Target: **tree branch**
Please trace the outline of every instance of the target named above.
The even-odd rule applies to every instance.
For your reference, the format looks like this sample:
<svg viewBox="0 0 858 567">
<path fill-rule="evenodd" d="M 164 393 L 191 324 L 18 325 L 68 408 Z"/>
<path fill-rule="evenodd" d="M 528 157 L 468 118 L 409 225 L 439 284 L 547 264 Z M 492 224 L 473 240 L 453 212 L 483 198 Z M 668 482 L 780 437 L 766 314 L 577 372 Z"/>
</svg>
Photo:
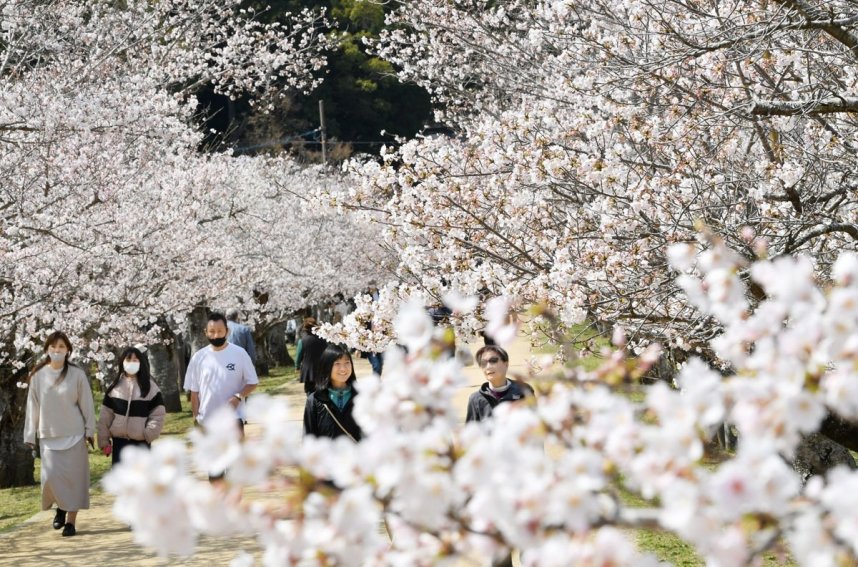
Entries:
<svg viewBox="0 0 858 567">
<path fill-rule="evenodd" d="M 811 231 L 803 237 L 792 244 L 785 247 L 784 254 L 788 254 L 797 249 L 807 242 L 819 236 L 836 232 L 842 232 L 847 234 L 858 242 L 858 225 L 847 223 L 833 223 Z"/>
<path fill-rule="evenodd" d="M 816 28 L 824 31 L 833 38 L 848 48 L 854 56 L 858 57 L 858 36 L 846 28 L 832 16 L 830 16 L 821 9 L 811 5 L 803 0 L 774 0 L 778 3 L 796 11 L 808 20 Z"/>
<path fill-rule="evenodd" d="M 762 116 L 783 116 L 814 115 L 849 112 L 858 112 L 858 97 L 846 97 L 836 96 L 818 100 L 792 101 L 780 101 L 768 100 L 751 102 L 751 115 Z"/>
</svg>

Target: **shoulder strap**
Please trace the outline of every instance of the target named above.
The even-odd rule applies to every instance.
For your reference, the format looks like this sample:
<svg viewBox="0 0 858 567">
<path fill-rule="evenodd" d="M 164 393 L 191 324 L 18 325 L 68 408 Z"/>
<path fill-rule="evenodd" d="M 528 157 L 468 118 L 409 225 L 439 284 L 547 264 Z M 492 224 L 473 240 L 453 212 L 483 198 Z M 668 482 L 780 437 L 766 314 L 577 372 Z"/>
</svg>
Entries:
<svg viewBox="0 0 858 567">
<path fill-rule="evenodd" d="M 330 409 L 327 404 L 322 403 L 323 406 L 328 413 L 333 419 L 342 432 L 350 438 L 353 442 L 357 443 L 357 441 L 343 426 L 339 421 L 334 414 Z"/>
</svg>

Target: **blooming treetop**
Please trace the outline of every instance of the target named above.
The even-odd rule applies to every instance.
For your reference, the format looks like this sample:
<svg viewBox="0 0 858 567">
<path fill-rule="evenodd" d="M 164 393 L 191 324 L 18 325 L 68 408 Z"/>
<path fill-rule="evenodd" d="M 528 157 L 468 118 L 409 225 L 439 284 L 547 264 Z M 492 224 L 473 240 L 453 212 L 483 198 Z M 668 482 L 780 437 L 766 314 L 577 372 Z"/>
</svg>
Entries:
<svg viewBox="0 0 858 567">
<path fill-rule="evenodd" d="M 97 358 L 110 358 L 103 345 L 131 339 L 145 331 L 157 336 L 155 322 L 166 314 L 181 315 L 214 297 L 241 302 L 262 293 L 268 294 L 268 309 L 297 307 L 339 289 L 337 279 L 343 259 L 373 252 L 374 231 L 298 197 L 316 184 L 338 185 L 342 180 L 321 170 L 305 171 L 286 159 L 248 158 L 201 154 L 194 90 L 200 84 L 213 83 L 219 92 L 262 94 L 272 87 L 307 89 L 315 84 L 312 72 L 322 66 L 328 41 L 317 33 L 318 14 L 296 12 L 286 24 L 261 24 L 237 2 L 135 1 L 119 3 L 66 0 L 48 3 L 19 0 L 4 3 L 0 12 L 0 164 L 0 257 L 0 336 L 4 337 L 0 363 L 22 364 L 20 353 L 37 347 L 41 335 L 53 327 L 69 332 L 78 348 Z M 322 256 L 317 263 L 301 251 L 311 239 Z M 350 276 L 351 292 L 366 283 Z M 319 281 L 307 283 L 307 274 L 317 274 Z"/>
<path fill-rule="evenodd" d="M 347 205 L 384 213 L 388 238 L 399 250 L 401 280 L 438 299 L 450 288 L 473 294 L 510 296 L 521 304 L 548 303 L 567 324 L 591 320 L 625 325 L 630 337 L 691 351 L 706 348 L 713 321 L 691 308 L 670 275 L 663 253 L 674 242 L 693 242 L 701 220 L 748 260 L 763 246 L 772 257 L 805 251 L 815 257 L 814 269 L 826 274 L 837 251 L 858 239 L 855 196 L 858 99 L 851 95 L 858 77 L 856 7 L 848 2 L 809 3 L 777 0 L 763 3 L 744 0 L 689 2 L 650 0 L 469 2 L 420 0 L 401 3 L 375 49 L 443 103 L 438 119 L 454 127 L 455 135 L 414 140 L 387 154 L 381 162 L 353 163 L 365 182 L 342 199 Z M 464 321 L 468 330 L 480 324 Z"/>
<path fill-rule="evenodd" d="M 692 545 L 710 566 L 746 566 L 765 551 L 785 545 L 801 565 L 840 565 L 858 559 L 855 489 L 858 472 L 838 469 L 803 486 L 788 462 L 801 435 L 816 430 L 828 408 L 851 420 L 858 417 L 856 317 L 842 317 L 858 308 L 858 257 L 848 252 L 835 261 L 831 285 L 818 286 L 805 256 L 752 263 L 749 278 L 768 294 L 756 307 L 732 299 L 744 296 L 743 259 L 716 239 L 702 252 L 684 245 L 671 249 L 671 261 L 692 304 L 704 314 L 718 317 L 725 331 L 711 346 L 735 371 L 723 377 L 696 358 L 685 364 L 673 388 L 662 381 L 646 389 L 642 402 L 621 394 L 632 378 L 659 357 L 653 347 L 632 365 L 619 352 L 593 373 L 574 368 L 537 385 L 541 395 L 530 405 L 501 404 L 490 421 L 459 426 L 452 400 L 454 391 L 465 383 L 456 359 L 439 356 L 432 346 L 431 322 L 421 303 L 408 303 L 397 320 L 397 340 L 410 348 L 388 350 L 384 382 L 374 376 L 360 381 L 354 415 L 366 434 L 360 443 L 307 437 L 301 445 L 284 424 L 288 410 L 283 399 L 256 397 L 249 400 L 249 417 L 261 425 L 261 434 L 239 443 L 229 410 L 218 414 L 204 433 L 194 433 L 190 460 L 181 441 L 155 443 L 151 452 L 134 449 L 105 478 L 106 489 L 116 496 L 115 513 L 134 527 L 136 539 L 166 554 L 192 554 L 197 534 L 250 531 L 258 535 L 265 565 L 431 565 L 469 557 L 485 559 L 513 547 L 521 550 L 522 565 L 657 565 L 655 559 L 640 556 L 627 530 L 642 527 L 671 531 Z M 246 498 L 241 504 L 191 476 L 193 470 L 225 473 L 232 487 L 259 485 L 282 488 L 283 500 L 273 508 Z M 740 441 L 736 456 L 713 468 L 701 466 L 704 444 L 725 419 L 737 425 Z M 618 494 L 621 487 L 645 498 L 649 507 L 629 507 Z M 378 533 L 383 518 L 393 538 L 389 540 Z M 283 466 L 297 468 L 300 474 L 283 474 Z"/>
</svg>

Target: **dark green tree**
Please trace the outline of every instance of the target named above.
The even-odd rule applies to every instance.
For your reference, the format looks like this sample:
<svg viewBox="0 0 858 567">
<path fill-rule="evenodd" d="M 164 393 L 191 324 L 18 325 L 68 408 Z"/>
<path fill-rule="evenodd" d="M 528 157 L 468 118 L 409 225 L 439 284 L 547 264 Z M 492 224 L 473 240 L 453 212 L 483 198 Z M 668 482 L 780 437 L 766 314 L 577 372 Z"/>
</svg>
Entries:
<svg viewBox="0 0 858 567">
<path fill-rule="evenodd" d="M 286 97 L 268 101 L 274 108 L 270 113 L 262 113 L 242 100 L 227 106 L 225 101 L 206 94 L 201 94 L 201 101 L 211 117 L 205 125 L 217 131 L 207 142 L 213 148 L 228 145 L 240 148 L 245 152 L 276 150 L 286 147 L 318 151 L 318 132 L 306 134 L 299 140 L 292 139 L 293 135 L 314 131 L 319 125 L 318 100 L 324 100 L 327 135 L 332 143 L 341 142 L 352 147 L 352 151 L 378 153 L 383 141 L 390 144 L 394 136 L 413 137 L 431 118 L 430 96 L 417 85 L 401 83 L 395 75 L 395 69 L 387 62 L 368 53 L 363 39 L 376 37 L 383 28 L 386 4 L 365 0 L 282 0 L 269 2 L 247 2 L 246 6 L 257 11 L 259 18 L 275 22 L 283 13 L 308 8 L 313 9 L 326 8 L 331 26 L 327 32 L 338 40 L 338 48 L 328 53 L 328 67 L 323 70 L 324 82 L 312 94 L 293 93 Z"/>
</svg>

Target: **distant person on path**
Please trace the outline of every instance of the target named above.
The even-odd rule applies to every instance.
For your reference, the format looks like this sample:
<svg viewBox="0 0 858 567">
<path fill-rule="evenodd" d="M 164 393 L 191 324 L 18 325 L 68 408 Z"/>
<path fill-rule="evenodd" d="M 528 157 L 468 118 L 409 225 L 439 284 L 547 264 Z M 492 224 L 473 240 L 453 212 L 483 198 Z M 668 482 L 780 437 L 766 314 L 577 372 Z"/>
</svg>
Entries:
<svg viewBox="0 0 858 567">
<path fill-rule="evenodd" d="M 315 391 L 310 394 L 306 401 L 304 415 L 304 434 L 319 437 L 337 438 L 344 435 L 356 442 L 360 441 L 362 433 L 352 414 L 357 391 L 353 387 L 356 380 L 352 359 L 348 349 L 338 345 L 329 344 L 322 353 Z"/>
<path fill-rule="evenodd" d="M 297 344 L 297 325 L 295 319 L 290 319 L 286 322 L 285 335 L 285 339 L 286 343 L 293 344 Z"/>
<path fill-rule="evenodd" d="M 334 324 L 341 323 L 344 319 L 352 310 L 352 308 L 341 293 L 336 293 L 334 299 L 333 314 L 332 323 Z"/>
<path fill-rule="evenodd" d="M 239 417 L 238 427 L 243 431 L 244 410 L 242 402 L 257 386 L 258 378 L 249 355 L 243 348 L 227 342 L 228 327 L 226 318 L 220 313 L 211 313 L 208 317 L 205 333 L 210 345 L 197 351 L 192 357 L 187 370 L 183 389 L 190 391 L 192 412 L 196 422 L 204 426 L 205 419 L 219 408 L 228 405 L 236 409 Z"/>
<path fill-rule="evenodd" d="M 57 509 L 52 525 L 54 529 L 62 529 L 62 536 L 67 537 L 76 535 L 75 524 L 78 510 L 90 508 L 89 492 L 90 478 L 87 443 L 94 448 L 95 422 L 93 398 L 88 378 L 81 368 L 68 362 L 73 349 L 70 341 L 64 333 L 57 331 L 49 335 L 44 344 L 45 359 L 38 364 L 30 374 L 24 433 L 24 442 L 33 450 L 38 438 L 41 455 L 41 468 L 42 510 L 49 510 L 55 502 Z"/>
<path fill-rule="evenodd" d="M 228 330 L 227 341 L 232 344 L 239 346 L 245 350 L 254 364 L 256 363 L 256 351 L 252 333 L 249 327 L 239 322 L 239 314 L 238 310 L 231 308 L 226 311 L 226 315 Z"/>
<path fill-rule="evenodd" d="M 466 422 L 488 420 L 492 415 L 493 409 L 501 403 L 518 402 L 534 395 L 533 388 L 526 383 L 509 379 L 507 375 L 509 363 L 508 353 L 500 346 L 492 344 L 484 346 L 477 351 L 475 358 L 487 380 L 478 390 L 470 395 L 467 410 Z M 512 553 L 503 556 L 492 562 L 492 567 L 512 567 Z"/>
<path fill-rule="evenodd" d="M 374 374 L 381 376 L 384 362 L 384 357 L 382 352 L 366 351 L 361 355 L 368 360 Z M 366 294 L 370 296 L 372 300 L 377 302 L 379 299 L 379 294 L 377 288 L 373 286 L 367 289 Z M 373 326 L 371 320 L 364 325 L 368 330 L 372 330 Z"/>
<path fill-rule="evenodd" d="M 500 403 L 519 401 L 534 395 L 533 388 L 526 383 L 509 379 L 507 375 L 509 364 L 509 357 L 507 353 L 502 347 L 495 345 L 486 345 L 478 350 L 475 357 L 487 381 L 481 385 L 480 389 L 470 395 L 467 408 L 466 422 L 475 421 L 482 421 L 491 417 L 493 409 Z"/>
<path fill-rule="evenodd" d="M 383 363 L 384 361 L 382 352 L 370 352 L 365 352 L 365 357 L 369 362 L 371 366 L 373 373 L 379 376 L 381 376 L 383 368 Z"/>
<path fill-rule="evenodd" d="M 161 392 L 157 384 L 151 379 L 148 359 L 138 348 L 128 347 L 120 358 L 121 364 L 116 376 L 106 389 L 98 423 L 98 445 L 105 455 L 112 457 L 112 466 L 121 460 L 120 454 L 125 447 L 131 445 L 149 447 L 153 441 L 159 437 L 163 426 L 166 410 Z"/>
<path fill-rule="evenodd" d="M 304 385 L 305 394 L 309 395 L 316 389 L 316 385 L 319 368 L 319 364 L 321 356 L 328 344 L 325 340 L 315 335 L 314 332 L 317 325 L 316 319 L 312 317 L 306 317 L 302 326 L 303 337 L 298 341 L 296 352 L 296 368 L 300 373 L 300 380 Z"/>
</svg>

